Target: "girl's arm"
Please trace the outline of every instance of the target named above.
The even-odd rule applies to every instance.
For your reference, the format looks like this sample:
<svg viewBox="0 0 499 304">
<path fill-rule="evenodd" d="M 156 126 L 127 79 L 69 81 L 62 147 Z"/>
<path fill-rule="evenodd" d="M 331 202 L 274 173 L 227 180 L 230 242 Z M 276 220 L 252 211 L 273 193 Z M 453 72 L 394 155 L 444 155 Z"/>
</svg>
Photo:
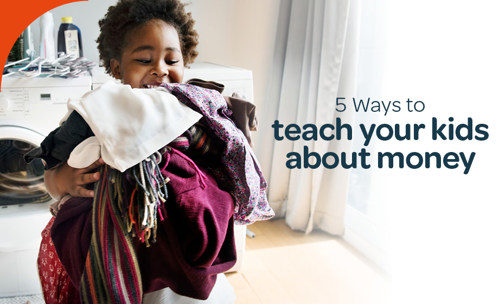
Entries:
<svg viewBox="0 0 499 304">
<path fill-rule="evenodd" d="M 79 169 L 71 167 L 66 163 L 61 164 L 55 168 L 45 171 L 44 178 L 46 187 L 48 192 L 54 199 L 59 200 L 66 194 L 77 197 L 93 197 L 94 191 L 86 188 L 86 185 L 98 181 L 100 176 L 98 172 L 93 172 L 103 164 L 105 164 L 101 158 L 88 167 Z"/>
</svg>

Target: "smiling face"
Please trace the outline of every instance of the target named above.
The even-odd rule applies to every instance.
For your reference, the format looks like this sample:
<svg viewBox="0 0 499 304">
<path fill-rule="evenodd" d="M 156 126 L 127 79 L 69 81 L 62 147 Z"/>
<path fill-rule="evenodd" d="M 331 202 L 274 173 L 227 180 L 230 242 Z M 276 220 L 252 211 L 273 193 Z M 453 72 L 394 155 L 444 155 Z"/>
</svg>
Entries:
<svg viewBox="0 0 499 304">
<path fill-rule="evenodd" d="M 161 83 L 181 83 L 183 78 L 184 68 L 184 63 L 178 34 L 174 27 L 159 19 L 151 19 L 139 27 L 134 29 L 127 34 L 125 46 L 123 49 L 120 60 L 116 59 L 111 59 L 110 65 L 113 76 L 118 79 L 121 79 L 124 84 L 128 84 L 133 88 L 145 88 L 157 86 Z"/>
</svg>

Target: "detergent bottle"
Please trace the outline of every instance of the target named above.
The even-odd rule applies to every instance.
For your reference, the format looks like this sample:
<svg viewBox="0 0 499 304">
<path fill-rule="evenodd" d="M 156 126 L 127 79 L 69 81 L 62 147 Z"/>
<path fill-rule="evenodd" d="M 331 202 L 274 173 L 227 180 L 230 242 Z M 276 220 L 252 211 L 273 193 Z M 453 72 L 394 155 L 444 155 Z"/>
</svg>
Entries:
<svg viewBox="0 0 499 304">
<path fill-rule="evenodd" d="M 57 41 L 58 49 L 57 47 L 58 52 L 64 52 L 65 54 L 72 55 L 76 56 L 78 58 L 83 56 L 82 42 L 81 33 L 80 29 L 72 22 L 72 17 L 61 17 L 61 24 L 58 31 L 58 37 Z"/>
</svg>

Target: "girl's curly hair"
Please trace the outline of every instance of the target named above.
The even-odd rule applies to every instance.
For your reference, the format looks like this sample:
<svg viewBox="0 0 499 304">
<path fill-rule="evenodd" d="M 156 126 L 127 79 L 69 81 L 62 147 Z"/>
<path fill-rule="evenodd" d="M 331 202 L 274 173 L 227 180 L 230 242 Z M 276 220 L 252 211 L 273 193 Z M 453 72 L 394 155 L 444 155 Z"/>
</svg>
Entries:
<svg viewBox="0 0 499 304">
<path fill-rule="evenodd" d="M 100 34 L 96 41 L 100 55 L 100 59 L 105 68 L 107 73 L 110 73 L 110 62 L 112 58 L 120 59 L 124 47 L 126 42 L 126 35 L 132 30 L 152 19 L 160 19 L 174 27 L 177 31 L 181 45 L 183 59 L 185 65 L 192 63 L 198 54 L 196 47 L 198 43 L 198 34 L 193 26 L 195 22 L 190 13 L 186 13 L 184 9 L 184 4 L 178 0 L 119 0 L 117 4 L 108 8 L 106 15 L 99 22 L 100 30 Z"/>
</svg>

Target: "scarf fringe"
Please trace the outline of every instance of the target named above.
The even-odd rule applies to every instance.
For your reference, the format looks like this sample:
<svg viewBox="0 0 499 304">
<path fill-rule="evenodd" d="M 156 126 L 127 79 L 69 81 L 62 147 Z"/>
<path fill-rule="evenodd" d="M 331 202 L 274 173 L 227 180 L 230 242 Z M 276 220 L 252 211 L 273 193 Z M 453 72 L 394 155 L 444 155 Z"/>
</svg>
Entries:
<svg viewBox="0 0 499 304">
<path fill-rule="evenodd" d="M 168 200 L 168 193 L 166 185 L 169 180 L 163 176 L 159 167 L 162 158 L 162 154 L 169 155 L 169 149 L 165 149 L 152 155 L 135 166 L 122 173 L 105 165 L 101 170 L 101 179 L 96 185 L 96 194 L 93 201 L 92 220 L 92 227 L 93 231 L 89 251 L 85 263 L 85 267 L 80 284 L 81 299 L 83 303 L 142 303 L 143 290 L 139 266 L 133 244 L 132 238 L 136 237 L 148 246 L 155 242 L 158 220 L 164 220 L 167 215 L 161 213 L 162 205 Z"/>
</svg>

